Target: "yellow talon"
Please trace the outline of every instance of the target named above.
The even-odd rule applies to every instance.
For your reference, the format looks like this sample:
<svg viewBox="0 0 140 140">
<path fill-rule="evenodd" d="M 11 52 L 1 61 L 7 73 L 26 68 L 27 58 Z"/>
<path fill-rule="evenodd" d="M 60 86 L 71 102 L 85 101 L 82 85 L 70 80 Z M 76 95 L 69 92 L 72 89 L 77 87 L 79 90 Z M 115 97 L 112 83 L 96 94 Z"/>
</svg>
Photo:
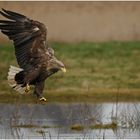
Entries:
<svg viewBox="0 0 140 140">
<path fill-rule="evenodd" d="M 25 88 L 25 92 L 28 93 L 29 93 L 30 89 L 30 87 L 28 83 Z"/>
<path fill-rule="evenodd" d="M 46 101 L 46 98 L 42 97 L 38 100 L 43 101 L 47 102 Z"/>
</svg>

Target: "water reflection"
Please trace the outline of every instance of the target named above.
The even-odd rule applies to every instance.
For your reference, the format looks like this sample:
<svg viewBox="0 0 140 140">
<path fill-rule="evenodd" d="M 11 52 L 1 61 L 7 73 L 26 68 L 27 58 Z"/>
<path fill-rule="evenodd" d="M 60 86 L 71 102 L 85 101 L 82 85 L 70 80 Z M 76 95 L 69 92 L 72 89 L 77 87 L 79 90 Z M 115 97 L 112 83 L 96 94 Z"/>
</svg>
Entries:
<svg viewBox="0 0 140 140">
<path fill-rule="evenodd" d="M 0 104 L 0 138 L 39 138 L 140 138 L 140 103 L 117 103 L 119 104 L 111 103 L 102 103 L 98 104 L 90 103 L 77 103 L 67 104 L 53 103 L 49 103 L 45 105 L 37 104 Z M 89 128 L 90 125 L 97 124 L 105 124 L 110 123 L 115 120 L 119 126 L 117 130 L 107 129 L 93 129 Z M 71 129 L 71 125 L 79 124 L 85 127 L 85 129 L 81 131 L 75 131 Z"/>
</svg>

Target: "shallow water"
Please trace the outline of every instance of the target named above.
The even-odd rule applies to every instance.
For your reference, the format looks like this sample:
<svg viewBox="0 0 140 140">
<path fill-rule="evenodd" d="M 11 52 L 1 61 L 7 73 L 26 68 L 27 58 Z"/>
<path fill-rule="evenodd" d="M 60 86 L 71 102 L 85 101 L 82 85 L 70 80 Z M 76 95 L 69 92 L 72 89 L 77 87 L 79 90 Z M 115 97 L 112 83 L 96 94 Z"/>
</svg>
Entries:
<svg viewBox="0 0 140 140">
<path fill-rule="evenodd" d="M 58 138 L 83 138 L 81 139 L 88 138 L 140 138 L 140 103 L 96 103 L 98 104 L 90 103 L 49 103 L 44 105 L 38 104 L 0 104 L 0 138 Z M 113 121 L 117 121 L 118 129 L 114 130 L 110 129 L 92 129 L 88 126 L 95 124 L 102 124 L 100 123 L 107 124 Z M 70 129 L 72 128 L 70 127 L 76 124 L 84 125 L 84 130 L 79 131 Z M 29 127 L 29 124 L 34 126 L 36 127 Z M 26 125 L 26 128 L 21 126 Z"/>
</svg>

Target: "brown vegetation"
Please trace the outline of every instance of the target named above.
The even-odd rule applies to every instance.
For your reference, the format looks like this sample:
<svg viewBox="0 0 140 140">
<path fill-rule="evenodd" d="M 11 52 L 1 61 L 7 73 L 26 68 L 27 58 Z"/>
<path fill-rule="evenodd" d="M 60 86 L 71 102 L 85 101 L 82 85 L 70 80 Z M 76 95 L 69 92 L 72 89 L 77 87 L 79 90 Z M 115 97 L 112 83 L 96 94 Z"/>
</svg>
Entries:
<svg viewBox="0 0 140 140">
<path fill-rule="evenodd" d="M 99 41 L 104 41 L 119 40 L 117 41 L 140 40 L 140 20 L 139 16 L 140 10 L 140 2 L 83 2 L 52 2 L 48 1 L 44 2 L 31 2 L 27 1 L 17 2 L 12 2 L 0 1 L 0 8 L 4 8 L 22 13 L 29 17 L 44 23 L 48 28 L 48 36 L 49 40 L 53 41 L 74 42 L 88 41 L 92 42 Z M 1 34 L 0 40 L 5 39 Z"/>
</svg>

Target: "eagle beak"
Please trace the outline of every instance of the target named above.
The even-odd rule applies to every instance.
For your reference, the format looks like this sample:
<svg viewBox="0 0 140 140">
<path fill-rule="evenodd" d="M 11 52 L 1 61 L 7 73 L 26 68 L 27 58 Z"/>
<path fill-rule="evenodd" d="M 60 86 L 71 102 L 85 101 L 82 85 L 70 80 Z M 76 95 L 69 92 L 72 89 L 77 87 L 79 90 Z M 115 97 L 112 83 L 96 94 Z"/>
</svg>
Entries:
<svg viewBox="0 0 140 140">
<path fill-rule="evenodd" d="M 61 68 L 61 70 L 65 73 L 66 73 L 66 69 L 65 68 Z"/>
</svg>

